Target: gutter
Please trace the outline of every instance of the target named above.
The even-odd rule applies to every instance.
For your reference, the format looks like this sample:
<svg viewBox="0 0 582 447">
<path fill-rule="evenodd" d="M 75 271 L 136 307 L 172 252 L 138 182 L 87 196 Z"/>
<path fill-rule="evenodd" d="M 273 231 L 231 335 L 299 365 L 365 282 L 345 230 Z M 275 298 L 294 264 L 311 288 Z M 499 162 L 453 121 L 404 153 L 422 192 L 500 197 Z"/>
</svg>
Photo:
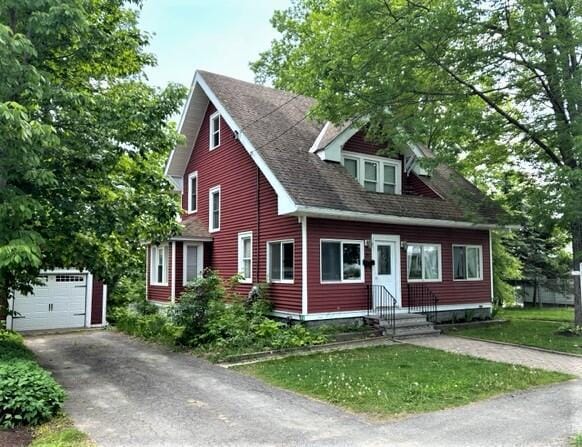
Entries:
<svg viewBox="0 0 582 447">
<path fill-rule="evenodd" d="M 472 229 L 483 230 L 506 229 L 518 229 L 521 227 L 514 225 L 484 224 L 468 222 L 435 219 L 402 217 L 398 216 L 339 210 L 324 208 L 296 205 L 295 211 L 289 214 L 293 215 L 327 219 L 346 220 L 378 223 L 406 225 Z"/>
</svg>

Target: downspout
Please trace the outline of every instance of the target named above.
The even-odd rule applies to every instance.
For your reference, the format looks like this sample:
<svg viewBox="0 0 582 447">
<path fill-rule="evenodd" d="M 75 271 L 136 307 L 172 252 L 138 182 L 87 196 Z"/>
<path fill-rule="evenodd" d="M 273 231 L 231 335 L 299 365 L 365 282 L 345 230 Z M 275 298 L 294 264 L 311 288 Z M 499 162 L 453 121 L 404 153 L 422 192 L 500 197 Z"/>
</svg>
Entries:
<svg viewBox="0 0 582 447">
<path fill-rule="evenodd" d="M 257 165 L 256 170 L 256 233 L 255 244 L 257 248 L 253 247 L 257 254 L 256 259 L 257 259 L 256 266 L 253 270 L 254 282 L 259 284 L 260 280 L 260 271 L 259 273 L 261 263 L 260 254 L 261 253 L 260 248 L 262 242 L 260 235 L 260 183 L 260 171 Z"/>
</svg>

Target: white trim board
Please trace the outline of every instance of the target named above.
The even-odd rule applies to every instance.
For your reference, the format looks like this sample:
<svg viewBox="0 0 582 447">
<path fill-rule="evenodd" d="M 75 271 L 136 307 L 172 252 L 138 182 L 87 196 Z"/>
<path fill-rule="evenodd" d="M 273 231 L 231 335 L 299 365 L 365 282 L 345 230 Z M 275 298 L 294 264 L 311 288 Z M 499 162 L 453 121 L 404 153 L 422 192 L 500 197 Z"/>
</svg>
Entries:
<svg viewBox="0 0 582 447">
<path fill-rule="evenodd" d="M 350 311 L 327 312 L 321 313 L 313 313 L 305 315 L 296 312 L 280 311 L 275 310 L 271 312 L 271 315 L 280 318 L 290 318 L 305 321 L 312 321 L 330 319 L 351 318 L 364 317 L 369 315 L 368 310 Z M 487 302 L 485 303 L 473 303 L 461 304 L 439 305 L 436 311 L 441 312 L 457 310 L 478 309 L 482 308 L 487 309 L 492 307 L 492 302 Z M 403 307 L 405 308 L 396 309 L 396 313 L 408 314 L 408 307 Z"/>
</svg>

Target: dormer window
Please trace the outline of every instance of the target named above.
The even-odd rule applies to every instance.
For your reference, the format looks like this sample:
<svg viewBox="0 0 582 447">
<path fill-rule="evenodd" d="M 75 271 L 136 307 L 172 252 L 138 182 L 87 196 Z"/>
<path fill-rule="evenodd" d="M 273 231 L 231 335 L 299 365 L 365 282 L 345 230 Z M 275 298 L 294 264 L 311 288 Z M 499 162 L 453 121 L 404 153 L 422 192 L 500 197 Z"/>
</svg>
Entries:
<svg viewBox="0 0 582 447">
<path fill-rule="evenodd" d="M 209 148 L 211 150 L 217 148 L 220 144 L 220 116 L 219 112 L 216 112 L 210 116 Z"/>
<path fill-rule="evenodd" d="M 399 160 L 354 153 L 344 151 L 342 158 L 342 164 L 351 176 L 355 178 L 367 191 L 394 194 L 401 194 L 401 161 Z"/>
</svg>

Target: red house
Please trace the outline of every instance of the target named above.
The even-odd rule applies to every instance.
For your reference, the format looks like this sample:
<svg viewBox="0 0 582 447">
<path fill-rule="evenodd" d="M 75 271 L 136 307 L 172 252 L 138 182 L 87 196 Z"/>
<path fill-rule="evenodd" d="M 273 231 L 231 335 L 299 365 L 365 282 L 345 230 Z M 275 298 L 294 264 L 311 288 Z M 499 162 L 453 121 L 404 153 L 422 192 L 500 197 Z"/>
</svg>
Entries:
<svg viewBox="0 0 582 447">
<path fill-rule="evenodd" d="M 391 157 L 379 155 L 382 148 L 367 141 L 361 129 L 317 123 L 307 116 L 314 99 L 197 70 L 179 128 L 186 138 L 185 144 L 173 150 L 165 172 L 182 196 L 182 233 L 163 244 L 149 247 L 147 265 L 148 300 L 161 303 L 173 302 L 188 281 L 196 279 L 207 266 L 219 271 L 223 277 L 242 274 L 241 293 L 247 293 L 254 284 L 268 282 L 275 315 L 304 321 L 366 316 L 385 305 L 395 305 L 397 312 L 437 310 L 441 318 L 452 311 L 489 313 L 492 297 L 491 229 L 497 227 L 502 211 L 456 171 L 441 165 L 427 173 L 417 161 L 432 154 L 425 148 L 411 143 L 405 154 Z"/>
</svg>

